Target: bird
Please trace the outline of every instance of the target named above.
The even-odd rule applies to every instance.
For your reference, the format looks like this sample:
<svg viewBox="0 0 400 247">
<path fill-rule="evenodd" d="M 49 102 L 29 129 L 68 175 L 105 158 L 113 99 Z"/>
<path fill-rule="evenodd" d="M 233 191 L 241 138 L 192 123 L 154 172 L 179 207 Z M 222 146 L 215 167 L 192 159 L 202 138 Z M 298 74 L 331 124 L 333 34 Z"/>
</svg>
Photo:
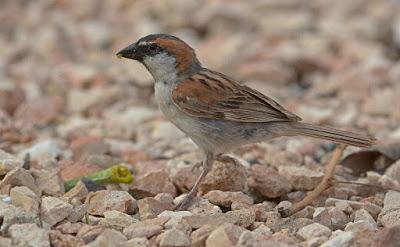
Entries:
<svg viewBox="0 0 400 247">
<path fill-rule="evenodd" d="M 221 73 L 203 67 L 199 61 L 193 48 L 179 38 L 168 34 L 150 34 L 129 45 L 118 52 L 116 57 L 136 60 L 145 66 L 154 79 L 154 95 L 160 109 L 166 118 L 192 139 L 203 154 L 202 165 L 202 171 L 188 194 L 174 209 L 179 210 L 185 210 L 191 205 L 198 192 L 199 186 L 210 170 L 215 160 L 227 153 L 233 151 L 243 145 L 267 141 L 273 138 L 284 136 L 306 136 L 359 147 L 369 147 L 375 143 L 375 138 L 369 135 L 359 134 L 330 127 L 317 125 L 303 122 L 301 118 L 283 107 L 278 102 L 254 89 L 243 84 Z"/>
</svg>

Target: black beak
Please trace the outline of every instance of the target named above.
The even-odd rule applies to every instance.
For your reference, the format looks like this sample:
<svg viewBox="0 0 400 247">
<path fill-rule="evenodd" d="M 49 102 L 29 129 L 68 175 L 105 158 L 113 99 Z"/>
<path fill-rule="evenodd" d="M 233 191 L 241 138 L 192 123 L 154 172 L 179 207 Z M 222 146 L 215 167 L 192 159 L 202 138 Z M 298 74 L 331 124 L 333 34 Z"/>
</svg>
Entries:
<svg viewBox="0 0 400 247">
<path fill-rule="evenodd" d="M 137 53 L 137 43 L 134 43 L 130 45 L 119 51 L 116 55 L 118 58 L 122 58 L 122 57 L 130 59 L 138 60 Z"/>
</svg>

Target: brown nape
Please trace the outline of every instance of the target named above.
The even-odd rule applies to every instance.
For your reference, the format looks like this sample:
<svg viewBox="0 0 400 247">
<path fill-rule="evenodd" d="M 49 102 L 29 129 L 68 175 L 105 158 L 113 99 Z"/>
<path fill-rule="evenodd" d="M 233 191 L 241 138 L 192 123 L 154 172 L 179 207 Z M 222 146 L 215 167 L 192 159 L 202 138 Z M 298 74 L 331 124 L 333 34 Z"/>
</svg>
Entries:
<svg viewBox="0 0 400 247">
<path fill-rule="evenodd" d="M 177 61 L 177 67 L 178 73 L 183 73 L 187 71 L 192 64 L 196 58 L 196 56 L 194 50 L 189 46 L 187 44 L 180 40 L 168 39 L 163 38 L 159 38 L 155 40 L 156 43 L 163 48 L 173 55 L 174 55 Z"/>
</svg>

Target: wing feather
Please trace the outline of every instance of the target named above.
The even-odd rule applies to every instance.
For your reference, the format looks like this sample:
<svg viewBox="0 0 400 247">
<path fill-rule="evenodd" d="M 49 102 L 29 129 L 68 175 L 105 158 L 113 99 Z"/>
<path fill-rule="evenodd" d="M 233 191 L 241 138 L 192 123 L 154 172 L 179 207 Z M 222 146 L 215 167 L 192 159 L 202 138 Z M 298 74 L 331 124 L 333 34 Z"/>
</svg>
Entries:
<svg viewBox="0 0 400 247">
<path fill-rule="evenodd" d="M 197 117 L 242 122 L 262 122 L 285 121 L 299 121 L 301 118 L 288 111 L 275 101 L 259 92 L 251 88 L 234 81 L 228 78 L 224 75 L 213 71 L 204 69 L 190 78 L 179 83 L 173 91 L 172 96 L 173 101 L 181 110 L 190 115 Z"/>
</svg>

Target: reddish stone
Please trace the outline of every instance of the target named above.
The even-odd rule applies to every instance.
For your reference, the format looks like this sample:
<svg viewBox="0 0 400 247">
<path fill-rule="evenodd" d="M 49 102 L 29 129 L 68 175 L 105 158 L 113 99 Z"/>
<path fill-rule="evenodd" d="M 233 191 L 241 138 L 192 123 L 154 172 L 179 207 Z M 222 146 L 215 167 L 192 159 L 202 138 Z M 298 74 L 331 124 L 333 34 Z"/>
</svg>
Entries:
<svg viewBox="0 0 400 247">
<path fill-rule="evenodd" d="M 9 114 L 12 115 L 19 106 L 24 102 L 25 98 L 25 94 L 23 90 L 17 87 L 8 89 L 1 89 L 0 92 L 0 108 Z"/>
<path fill-rule="evenodd" d="M 130 189 L 130 193 L 136 198 L 154 197 L 156 195 L 160 193 L 168 193 L 172 195 L 172 197 L 176 197 L 177 192 L 175 187 L 169 177 L 167 173 L 163 170 L 157 170 L 159 171 L 150 172 L 139 178 L 133 184 Z"/>
<path fill-rule="evenodd" d="M 166 161 L 164 160 L 154 160 L 152 161 L 144 161 L 132 162 L 128 162 L 133 165 L 132 166 L 137 176 L 142 176 L 148 173 L 153 172 L 160 170 L 165 169 L 166 165 Z"/>
<path fill-rule="evenodd" d="M 82 162 L 76 162 L 64 160 L 60 161 L 61 166 L 60 170 L 61 169 L 60 173 L 63 180 L 67 180 L 87 175 L 97 171 L 101 169 L 101 168 L 95 165 Z"/>
<path fill-rule="evenodd" d="M 80 157 L 84 155 L 101 155 L 106 154 L 110 152 L 110 146 L 108 143 L 104 142 L 103 138 L 95 136 L 81 136 L 72 141 L 70 147 L 71 148 L 73 152 L 75 157 Z"/>
<path fill-rule="evenodd" d="M 388 228 L 384 228 L 378 232 L 378 233 L 375 237 L 375 245 L 373 246 L 380 247 L 394 247 L 399 246 L 400 240 L 400 225 L 399 225 L 392 227 Z"/>
<path fill-rule="evenodd" d="M 21 105 L 20 106 L 15 113 L 15 118 L 19 121 L 26 125 L 31 126 L 44 126 L 53 122 L 62 112 L 64 107 L 62 98 L 57 96 L 49 96 L 41 98 L 29 100 Z"/>
<path fill-rule="evenodd" d="M 276 198 L 281 196 L 290 192 L 292 188 L 291 184 L 285 177 L 281 175 L 273 169 L 260 165 L 256 164 L 251 167 L 251 174 L 249 180 L 249 187 L 253 188 L 257 192 L 263 196 L 270 198 Z"/>
<path fill-rule="evenodd" d="M 246 168 L 236 160 L 229 157 L 225 156 L 219 160 L 215 161 L 211 170 L 200 185 L 200 190 L 202 194 L 204 194 L 212 190 L 231 191 L 244 191 L 246 187 L 246 176 L 247 178 Z"/>
</svg>

